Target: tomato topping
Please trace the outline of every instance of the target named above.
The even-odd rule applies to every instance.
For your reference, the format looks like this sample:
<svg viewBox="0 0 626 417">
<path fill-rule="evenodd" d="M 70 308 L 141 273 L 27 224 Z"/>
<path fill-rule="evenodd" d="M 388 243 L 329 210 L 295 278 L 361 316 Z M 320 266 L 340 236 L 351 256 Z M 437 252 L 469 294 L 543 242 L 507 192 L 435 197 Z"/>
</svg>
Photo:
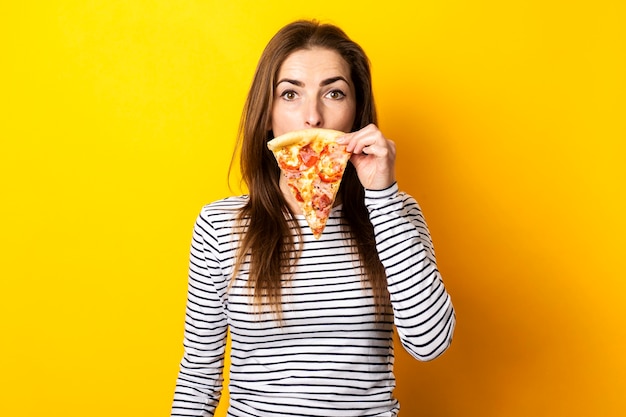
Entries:
<svg viewBox="0 0 626 417">
<path fill-rule="evenodd" d="M 319 172 L 319 176 L 322 181 L 327 183 L 331 183 L 339 181 L 341 179 L 342 173 L 341 171 L 337 171 L 331 172 L 328 173 L 323 170 Z"/>
<path fill-rule="evenodd" d="M 281 169 L 289 171 L 298 170 L 299 170 L 300 165 L 300 161 L 299 159 L 295 160 L 296 161 L 291 160 L 289 153 L 282 153 L 280 154 L 279 155 L 278 162 L 281 168 Z"/>
<path fill-rule="evenodd" d="M 319 159 L 319 157 L 317 153 L 309 146 L 311 145 L 307 145 L 303 147 L 302 147 L 300 151 L 299 156 L 303 163 L 308 167 L 310 167 L 316 164 Z"/>
<path fill-rule="evenodd" d="M 321 154 L 321 158 L 319 176 L 321 180 L 327 183 L 335 182 L 340 180 L 343 173 L 343 168 L 341 164 L 333 159 L 331 152 L 337 148 L 330 149 L 327 145 L 323 150 Z"/>
<path fill-rule="evenodd" d="M 300 193 L 296 187 L 292 184 L 289 184 L 290 187 L 297 201 L 302 202 L 304 201 Z"/>
<path fill-rule="evenodd" d="M 279 159 L 279 164 L 281 169 L 288 171 L 298 170 L 299 168 L 300 167 L 289 164 L 287 161 L 281 159 L 280 161 Z"/>
</svg>

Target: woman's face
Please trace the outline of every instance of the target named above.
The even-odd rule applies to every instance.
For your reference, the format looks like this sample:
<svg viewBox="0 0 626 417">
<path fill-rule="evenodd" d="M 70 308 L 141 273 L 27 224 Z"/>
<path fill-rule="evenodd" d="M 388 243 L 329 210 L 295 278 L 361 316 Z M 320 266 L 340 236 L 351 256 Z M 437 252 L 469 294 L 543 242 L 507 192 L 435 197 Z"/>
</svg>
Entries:
<svg viewBox="0 0 626 417">
<path fill-rule="evenodd" d="M 298 50 L 289 55 L 280 67 L 275 88 L 271 117 L 271 127 L 275 137 L 295 130 L 311 128 L 326 128 L 349 132 L 352 128 L 355 119 L 356 105 L 354 86 L 350 76 L 350 66 L 336 51 L 322 48 Z"/>
</svg>

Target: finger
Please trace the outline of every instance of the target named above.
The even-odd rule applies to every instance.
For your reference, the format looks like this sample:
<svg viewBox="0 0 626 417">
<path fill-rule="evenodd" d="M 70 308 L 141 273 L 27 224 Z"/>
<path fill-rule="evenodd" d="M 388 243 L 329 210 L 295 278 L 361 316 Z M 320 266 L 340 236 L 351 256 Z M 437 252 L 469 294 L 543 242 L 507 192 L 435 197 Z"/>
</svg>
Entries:
<svg viewBox="0 0 626 417">
<path fill-rule="evenodd" d="M 366 153 L 370 153 L 365 149 L 369 149 L 373 147 L 381 147 L 380 143 L 384 143 L 384 138 L 380 135 L 374 135 L 368 134 L 365 132 L 359 135 L 355 135 L 350 144 L 353 145 L 352 152 L 357 154 L 365 152 Z"/>
<path fill-rule="evenodd" d="M 355 133 L 347 133 L 337 138 L 336 142 L 339 144 L 343 144 L 347 146 L 349 145 L 354 134 Z"/>
<path fill-rule="evenodd" d="M 359 154 L 363 153 L 367 154 L 369 152 L 365 148 L 372 146 L 385 146 L 387 141 L 387 140 L 378 129 L 375 125 L 371 124 L 355 132 L 348 133 L 338 139 L 338 142 L 346 145 L 346 150 L 352 153 Z"/>
<path fill-rule="evenodd" d="M 338 139 L 337 142 L 341 144 L 345 144 L 346 145 L 346 149 L 347 151 L 352 153 L 357 145 L 360 139 L 359 138 L 360 134 L 359 136 L 360 131 L 349 133 L 348 133 Z"/>
<path fill-rule="evenodd" d="M 385 147 L 379 146 L 375 144 L 372 145 L 368 146 L 367 146 L 362 149 L 360 153 L 360 154 L 365 155 L 373 156 L 381 158 L 384 158 L 388 156 L 389 152 L 389 150 Z"/>
<path fill-rule="evenodd" d="M 375 141 L 373 144 L 364 146 L 361 150 L 361 153 L 371 155 L 375 155 L 379 157 L 394 157 L 396 151 L 395 144 L 393 141 L 383 138 L 379 141 Z"/>
</svg>

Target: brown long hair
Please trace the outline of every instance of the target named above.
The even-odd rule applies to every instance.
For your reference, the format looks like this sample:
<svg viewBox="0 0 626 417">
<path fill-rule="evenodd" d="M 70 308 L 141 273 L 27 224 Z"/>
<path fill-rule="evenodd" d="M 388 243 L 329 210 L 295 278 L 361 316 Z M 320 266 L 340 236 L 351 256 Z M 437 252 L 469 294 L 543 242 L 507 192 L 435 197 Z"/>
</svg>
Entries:
<svg viewBox="0 0 626 417">
<path fill-rule="evenodd" d="M 283 279 L 288 276 L 299 254 L 292 230 L 300 230 L 279 187 L 280 170 L 272 153 L 266 146 L 268 140 L 273 139 L 273 133 L 268 131 L 273 101 L 276 78 L 282 64 L 289 55 L 298 50 L 319 47 L 337 51 L 351 67 L 351 75 L 356 93 L 356 113 L 352 132 L 377 121 L 372 88 L 369 60 L 360 46 L 354 42 L 338 27 L 313 21 L 300 20 L 283 27 L 270 41 L 261 55 L 243 111 L 237 145 L 241 148 L 240 162 L 242 178 L 249 190 L 249 198 L 239 215 L 239 220 L 246 226 L 235 261 L 234 276 L 240 271 L 243 263 L 250 260 L 248 286 L 253 290 L 254 300 L 259 305 L 267 303 L 278 316 L 282 317 L 281 300 Z M 345 231 L 357 246 L 361 267 L 373 292 L 377 313 L 380 318 L 389 311 L 389 297 L 384 269 L 379 259 L 375 244 L 373 228 L 364 201 L 364 190 L 352 165 L 348 164 L 339 191 L 343 215 L 347 227 Z"/>
</svg>

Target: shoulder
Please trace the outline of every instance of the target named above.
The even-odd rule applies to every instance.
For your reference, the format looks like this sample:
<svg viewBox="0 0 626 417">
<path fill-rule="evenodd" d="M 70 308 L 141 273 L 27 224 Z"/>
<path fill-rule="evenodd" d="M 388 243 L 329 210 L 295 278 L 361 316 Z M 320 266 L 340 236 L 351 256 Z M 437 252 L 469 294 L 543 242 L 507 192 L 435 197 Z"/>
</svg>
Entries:
<svg viewBox="0 0 626 417">
<path fill-rule="evenodd" d="M 248 195 L 243 195 L 241 196 L 235 196 L 229 197 L 212 202 L 202 207 L 200 214 L 203 215 L 227 215 L 231 213 L 237 214 L 248 202 Z"/>
<path fill-rule="evenodd" d="M 237 196 L 229 197 L 209 203 L 202 207 L 198 216 L 197 223 L 200 224 L 210 224 L 214 229 L 218 229 L 226 227 L 232 227 L 233 222 L 237 219 L 241 209 L 248 203 L 248 196 L 244 195 L 245 196 Z"/>
</svg>

